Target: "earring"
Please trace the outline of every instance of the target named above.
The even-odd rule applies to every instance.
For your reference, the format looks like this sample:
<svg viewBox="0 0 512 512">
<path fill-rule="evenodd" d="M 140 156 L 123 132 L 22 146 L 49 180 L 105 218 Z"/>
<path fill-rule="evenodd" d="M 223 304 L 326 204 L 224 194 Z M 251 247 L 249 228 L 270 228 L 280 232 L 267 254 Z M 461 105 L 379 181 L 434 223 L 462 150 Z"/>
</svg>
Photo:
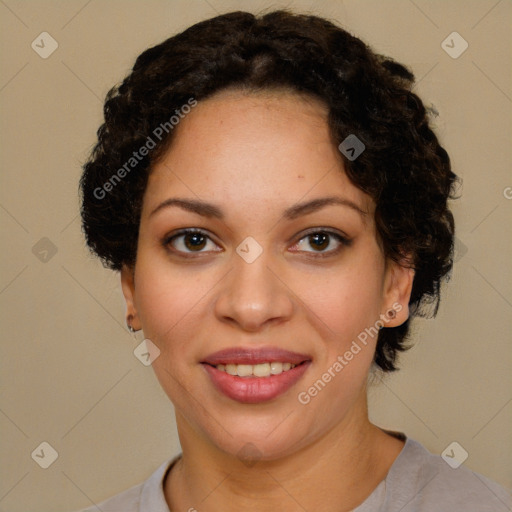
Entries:
<svg viewBox="0 0 512 512">
<path fill-rule="evenodd" d="M 388 311 L 387 309 L 386 316 L 390 319 L 394 319 L 396 317 L 396 313 L 395 309 L 391 308 Z"/>
<path fill-rule="evenodd" d="M 129 315 L 126 321 L 127 327 L 130 333 L 132 333 L 132 334 L 136 332 L 136 330 L 132 327 L 131 322 L 132 324 L 133 316 L 131 315 Z"/>
</svg>

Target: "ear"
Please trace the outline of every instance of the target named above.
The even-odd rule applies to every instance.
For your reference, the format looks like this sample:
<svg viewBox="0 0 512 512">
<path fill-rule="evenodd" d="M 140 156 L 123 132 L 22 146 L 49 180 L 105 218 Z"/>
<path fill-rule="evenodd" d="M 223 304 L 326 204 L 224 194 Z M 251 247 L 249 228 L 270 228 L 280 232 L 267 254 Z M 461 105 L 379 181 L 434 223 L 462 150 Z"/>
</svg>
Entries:
<svg viewBox="0 0 512 512">
<path fill-rule="evenodd" d="M 386 262 L 386 272 L 384 286 L 383 302 L 385 309 L 380 316 L 385 322 L 384 327 L 396 327 L 404 323 L 409 317 L 409 302 L 413 284 L 414 276 L 414 270 L 410 265 L 410 258 L 404 258 L 401 263 L 390 260 Z"/>
<path fill-rule="evenodd" d="M 135 289 L 134 268 L 123 265 L 121 272 L 121 285 L 127 308 L 127 318 L 131 317 L 131 325 L 136 331 L 141 329 L 140 322 L 135 304 Z"/>
</svg>

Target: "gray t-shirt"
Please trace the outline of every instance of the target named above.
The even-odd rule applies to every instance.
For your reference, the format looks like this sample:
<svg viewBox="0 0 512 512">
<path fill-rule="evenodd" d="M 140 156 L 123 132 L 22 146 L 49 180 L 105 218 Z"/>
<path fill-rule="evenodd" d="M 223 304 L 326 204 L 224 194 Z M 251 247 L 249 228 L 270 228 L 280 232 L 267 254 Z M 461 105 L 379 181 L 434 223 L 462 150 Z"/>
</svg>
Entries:
<svg viewBox="0 0 512 512">
<path fill-rule="evenodd" d="M 431 454 L 419 443 L 407 437 L 404 447 L 392 465 L 386 477 L 363 503 L 354 509 L 354 512 L 510 512 L 512 508 L 512 499 L 510 493 L 496 483 L 462 466 L 454 470 L 438 455 Z M 83 510 L 82 512 L 159 512 L 170 512 L 163 493 L 163 484 L 165 477 L 179 457 L 177 456 L 157 469 L 148 480 L 102 503 Z"/>
</svg>

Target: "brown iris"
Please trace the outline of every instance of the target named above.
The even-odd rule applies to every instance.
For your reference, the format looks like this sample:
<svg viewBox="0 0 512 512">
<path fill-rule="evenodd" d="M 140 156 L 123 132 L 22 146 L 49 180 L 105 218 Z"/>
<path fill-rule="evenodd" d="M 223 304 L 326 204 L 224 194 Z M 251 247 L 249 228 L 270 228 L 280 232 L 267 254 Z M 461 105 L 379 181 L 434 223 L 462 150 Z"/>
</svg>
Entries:
<svg viewBox="0 0 512 512">
<path fill-rule="evenodd" d="M 199 251 L 205 247 L 208 238 L 200 233 L 189 233 L 184 236 L 184 243 L 187 248 L 191 251 Z"/>
<path fill-rule="evenodd" d="M 319 232 L 308 236 L 309 240 L 309 241 L 312 248 L 319 251 L 325 249 L 329 244 L 329 236 L 328 234 L 323 232 Z"/>
</svg>

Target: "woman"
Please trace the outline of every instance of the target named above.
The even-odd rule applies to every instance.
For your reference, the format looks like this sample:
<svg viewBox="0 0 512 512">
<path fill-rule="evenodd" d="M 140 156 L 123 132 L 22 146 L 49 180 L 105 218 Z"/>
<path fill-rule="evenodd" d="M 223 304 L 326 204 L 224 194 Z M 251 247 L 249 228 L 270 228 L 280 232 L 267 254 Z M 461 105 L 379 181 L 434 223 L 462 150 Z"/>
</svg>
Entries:
<svg viewBox="0 0 512 512">
<path fill-rule="evenodd" d="M 398 352 L 404 350 L 411 317 L 437 312 L 440 282 L 451 271 L 454 225 L 447 203 L 456 180 L 447 155 L 430 128 L 422 101 L 411 91 L 414 76 L 402 65 L 373 53 L 364 43 L 324 19 L 278 11 L 259 17 L 236 11 L 198 24 L 140 55 L 130 75 L 106 97 L 105 120 L 81 180 L 83 225 L 88 244 L 109 268 L 120 271 L 129 330 L 145 332 L 146 355 L 175 408 L 182 455 L 162 465 L 148 481 L 98 506 L 101 511 L 177 511 L 280 510 L 284 511 L 507 510 L 505 490 L 462 466 L 456 470 L 404 434 L 384 431 L 368 421 L 366 393 L 368 377 L 375 371 L 395 371 Z"/>
</svg>

